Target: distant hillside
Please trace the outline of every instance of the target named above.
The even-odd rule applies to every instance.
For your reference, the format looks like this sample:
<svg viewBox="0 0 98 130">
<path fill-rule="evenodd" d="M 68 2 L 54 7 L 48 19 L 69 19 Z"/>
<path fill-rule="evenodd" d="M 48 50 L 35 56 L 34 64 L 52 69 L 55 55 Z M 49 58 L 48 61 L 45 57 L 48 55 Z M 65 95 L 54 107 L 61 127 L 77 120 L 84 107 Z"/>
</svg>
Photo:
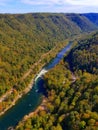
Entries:
<svg viewBox="0 0 98 130">
<path fill-rule="evenodd" d="M 77 25 L 81 30 L 81 31 L 85 32 L 83 31 L 90 31 L 96 29 L 97 26 L 93 24 L 95 24 L 95 23 L 86 17 L 85 18 L 85 14 L 80 15 L 82 14 L 66 14 L 65 16 L 71 21 L 75 23 L 75 25 Z"/>
<path fill-rule="evenodd" d="M 44 41 L 49 43 L 52 42 L 56 42 L 64 39 L 75 34 L 80 34 L 78 33 L 87 31 L 85 32 L 91 31 L 96 29 L 96 27 L 95 22 L 88 18 L 84 16 L 85 14 L 82 15 L 78 14 L 43 14 L 40 13 L 36 14 L 23 14 L 9 15 L 11 14 L 0 15 L 0 38 L 2 42 L 7 42 L 10 40 L 16 40 L 13 38 L 21 37 L 23 41 L 24 40 L 29 41 L 35 43 L 36 41 L 36 39 L 38 39 L 37 42 L 41 42 Z"/>
<path fill-rule="evenodd" d="M 86 13 L 84 14 L 81 15 L 84 16 L 87 18 L 96 25 L 98 26 L 98 13 Z"/>
<path fill-rule="evenodd" d="M 32 13 L 30 14 L 0 14 L 0 91 L 1 89 L 0 94 L 4 93 L 19 80 L 28 69 L 39 59 L 41 55 L 47 52 L 60 42 L 70 37 L 80 33 L 93 31 L 97 29 L 97 27 L 94 22 L 87 18 L 86 16 L 78 14 L 59 14 L 53 13 L 55 14 L 47 13 Z"/>
</svg>

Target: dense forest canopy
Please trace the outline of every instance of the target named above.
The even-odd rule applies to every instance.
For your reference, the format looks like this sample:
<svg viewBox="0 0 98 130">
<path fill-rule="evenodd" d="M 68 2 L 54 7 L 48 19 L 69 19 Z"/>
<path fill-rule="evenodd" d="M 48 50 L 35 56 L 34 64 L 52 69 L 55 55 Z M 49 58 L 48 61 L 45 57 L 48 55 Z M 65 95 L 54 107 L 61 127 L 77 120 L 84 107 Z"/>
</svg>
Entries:
<svg viewBox="0 0 98 130">
<path fill-rule="evenodd" d="M 79 34 L 85 32 L 93 31 L 97 29 L 97 24 L 93 23 L 93 20 L 90 19 L 83 15 L 79 14 L 62 14 L 36 13 L 30 14 L 0 14 L 0 96 L 12 87 L 18 82 L 20 82 L 20 79 L 29 68 L 39 59 L 42 54 L 47 52 L 53 48 L 58 43 L 74 35 Z"/>
<path fill-rule="evenodd" d="M 91 35 L 93 36 L 90 36 L 87 38 L 79 41 L 76 46 L 72 49 L 67 58 L 70 64 L 71 69 L 73 70 L 77 70 L 81 69 L 82 71 L 86 71 L 91 73 L 95 73 L 98 74 L 98 33 L 95 34 Z"/>
<path fill-rule="evenodd" d="M 70 54 L 66 55 L 62 61 L 47 73 L 46 73 L 44 77 L 45 83 L 45 87 L 47 91 L 47 97 L 46 102 L 44 105 L 44 109 L 36 113 L 30 118 L 24 121 L 20 122 L 18 128 L 17 126 L 16 130 L 28 130 L 26 129 L 33 130 L 97 130 L 98 128 L 98 72 L 98 33 L 95 34 L 90 36 L 86 38 L 81 39 L 77 41 L 77 45 L 73 47 L 73 49 L 68 53 Z M 73 67 L 73 73 L 71 70 L 70 72 L 70 67 Z M 71 57 L 71 60 L 67 60 L 70 59 Z"/>
<path fill-rule="evenodd" d="M 34 76 L 38 70 L 51 57 L 50 55 L 46 56 L 49 58 L 43 60 L 41 64 L 37 61 L 41 60 L 42 56 L 54 48 L 59 47 L 51 53 L 53 54 L 59 51 L 61 45 L 67 38 L 71 41 L 74 36 L 77 40 L 77 36 L 81 36 L 79 40 L 75 41 L 75 45 L 72 49 L 64 59 L 44 76 L 45 82 L 44 86 L 47 92 L 47 97 L 45 107 L 43 111 L 39 111 L 35 116 L 19 124 L 18 130 L 57 130 L 83 130 L 81 129 L 90 130 L 94 130 L 98 129 L 98 34 L 97 32 L 87 37 L 85 36 L 81 38 L 83 34 L 98 30 L 98 14 L 94 13 L 84 14 L 70 14 L 58 13 L 60 14 L 52 13 L 30 13 L 28 14 L 0 14 L 0 97 L 8 91 L 8 95 L 4 99 L 0 101 L 0 112 L 4 111 L 13 101 L 20 93 L 20 91 L 23 91 L 25 87 L 27 87 L 31 80 Z M 26 75 L 29 69 L 33 70 L 32 74 L 27 77 Z M 36 67 L 32 67 L 34 63 L 38 63 Z M 61 46 L 63 47 L 68 43 L 65 43 Z"/>
</svg>

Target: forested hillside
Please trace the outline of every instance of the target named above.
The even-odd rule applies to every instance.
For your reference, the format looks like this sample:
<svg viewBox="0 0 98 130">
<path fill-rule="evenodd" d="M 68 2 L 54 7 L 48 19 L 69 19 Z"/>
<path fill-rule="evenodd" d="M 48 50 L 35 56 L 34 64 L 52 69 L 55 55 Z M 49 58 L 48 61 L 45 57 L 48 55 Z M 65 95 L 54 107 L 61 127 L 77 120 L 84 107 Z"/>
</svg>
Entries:
<svg viewBox="0 0 98 130">
<path fill-rule="evenodd" d="M 4 93 L 10 88 L 14 86 L 20 81 L 20 79 L 24 74 L 30 67 L 32 65 L 37 61 L 38 61 L 41 55 L 46 52 L 53 48 L 56 44 L 64 40 L 69 37 L 82 32 L 95 30 L 96 28 L 95 24 L 91 23 L 87 18 L 84 18 L 84 16 L 76 15 L 69 14 L 70 18 L 67 15 L 63 14 L 43 14 L 40 13 L 36 14 L 17 14 L 13 15 L 9 14 L 0 14 L 0 96 Z M 74 18 L 76 20 L 71 20 Z"/>
<path fill-rule="evenodd" d="M 85 18 L 85 14 L 80 15 L 82 14 L 66 14 L 65 16 L 71 21 L 75 23 L 77 25 L 78 25 L 82 32 L 87 31 L 87 32 L 94 29 L 95 27 L 96 29 L 96 25 L 94 21 L 92 21 L 86 17 Z M 93 24 L 93 22 L 94 22 L 94 23 Z M 95 25 L 94 26 L 94 24 L 95 24 Z"/>
<path fill-rule="evenodd" d="M 74 47 L 71 51 L 68 56 L 68 60 L 70 64 L 70 66 L 73 71 L 81 69 L 82 71 L 86 71 L 91 73 L 95 73 L 98 74 L 98 34 L 94 34 L 94 35 L 88 37 L 88 38 L 81 40 L 76 44 L 78 45 Z"/>
<path fill-rule="evenodd" d="M 98 46 L 98 35 L 97 33 L 95 34 L 90 36 L 86 38 L 81 39 L 77 42 L 77 46 L 76 46 L 70 51 L 68 56 L 64 56 L 66 57 L 56 66 L 47 73 L 46 73 L 44 77 L 45 81 L 45 87 L 47 91 L 47 94 L 46 103 L 44 103 L 43 109 L 34 114 L 33 115 L 32 117 L 19 123 L 19 126 L 15 129 L 18 130 L 28 130 L 26 129 L 35 130 L 97 130 L 98 128 L 98 72 L 97 74 L 98 66 L 98 50 L 97 52 Z M 74 71 L 74 72 L 70 71 L 70 65 L 71 63 Z M 83 68 L 85 65 L 85 72 L 81 66 L 82 64 Z M 68 61 L 69 57 L 71 60 Z M 95 68 L 93 71 L 93 67 Z M 90 56 L 90 58 L 87 57 Z"/>
<path fill-rule="evenodd" d="M 86 17 L 92 22 L 96 25 L 98 25 L 98 13 L 87 13 L 83 14 L 80 14 Z"/>
<path fill-rule="evenodd" d="M 65 40 L 67 37 L 80 32 L 80 30 L 76 25 L 76 29 L 74 29 L 74 24 L 67 20 L 66 19 L 66 18 L 61 15 L 51 14 L 27 14 L 23 15 L 0 15 L 0 90 L 1 90 L 0 94 L 5 93 L 5 91 L 12 87 L 13 85 L 17 84 L 18 81 L 23 75 L 30 67 L 35 62 L 39 60 L 41 55 L 46 52 L 53 48 L 59 41 Z"/>
<path fill-rule="evenodd" d="M 7 96 L 1 100 L 0 105 L 0 112 L 10 105 L 14 99 L 18 95 L 20 91 L 22 91 L 27 87 L 31 80 L 35 75 L 38 70 L 45 64 L 48 59 L 49 58 L 44 59 L 40 65 L 39 61 L 46 55 L 42 56 L 47 52 L 48 52 L 55 47 L 57 47 L 55 52 L 60 49 L 60 46 L 62 47 L 66 45 L 67 43 L 63 43 L 65 39 L 70 38 L 72 39 L 73 36 L 77 36 L 77 35 L 93 31 L 97 29 L 98 29 L 97 25 L 92 21 L 85 16 L 80 14 L 60 14 L 52 13 L 54 14 L 44 13 L 32 13 L 30 14 L 0 14 L 0 96 L 1 96 L 7 92 L 8 92 Z M 32 65 L 36 65 L 38 67 L 36 67 Z M 64 45 L 61 45 L 61 41 L 63 44 Z M 31 71 L 33 73 L 30 75 Z"/>
</svg>

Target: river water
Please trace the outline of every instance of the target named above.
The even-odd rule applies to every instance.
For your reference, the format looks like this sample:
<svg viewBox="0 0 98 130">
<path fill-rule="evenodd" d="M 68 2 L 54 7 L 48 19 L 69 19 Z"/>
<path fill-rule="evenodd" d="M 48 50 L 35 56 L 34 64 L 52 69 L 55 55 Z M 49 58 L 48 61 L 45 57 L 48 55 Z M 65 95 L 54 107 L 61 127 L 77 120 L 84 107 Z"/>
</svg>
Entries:
<svg viewBox="0 0 98 130">
<path fill-rule="evenodd" d="M 43 94 L 45 94 L 45 89 L 43 87 L 44 81 L 41 77 L 49 70 L 59 63 L 62 58 L 63 58 L 64 54 L 70 50 L 72 45 L 72 42 L 69 42 L 68 45 L 63 48 L 52 61 L 41 70 L 38 74 L 35 79 L 35 82 L 30 91 L 31 92 L 29 92 L 16 102 L 16 104 L 6 112 L 5 113 L 5 114 L 0 117 L 0 130 L 8 130 L 9 127 L 17 125 L 20 120 L 26 115 L 35 110 L 41 103 Z"/>
</svg>

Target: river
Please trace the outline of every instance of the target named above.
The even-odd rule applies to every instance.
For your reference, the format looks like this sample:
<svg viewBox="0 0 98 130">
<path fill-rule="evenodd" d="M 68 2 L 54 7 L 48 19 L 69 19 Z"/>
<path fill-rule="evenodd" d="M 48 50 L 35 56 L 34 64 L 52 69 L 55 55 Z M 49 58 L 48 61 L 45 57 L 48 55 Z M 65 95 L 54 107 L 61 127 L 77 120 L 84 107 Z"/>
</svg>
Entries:
<svg viewBox="0 0 98 130">
<path fill-rule="evenodd" d="M 4 115 L 0 116 L 0 130 L 8 130 L 9 127 L 17 125 L 20 120 L 26 115 L 33 111 L 41 104 L 42 100 L 43 94 L 45 94 L 45 89 L 43 88 L 44 80 L 42 79 L 42 75 L 43 75 L 60 62 L 61 59 L 63 58 L 64 54 L 70 50 L 72 45 L 72 42 L 69 42 L 68 45 L 63 48 L 52 61 L 43 68 L 38 74 L 35 79 L 35 81 L 34 85 L 33 85 L 31 90 L 27 94 L 23 95 L 21 99 L 18 100 L 14 106 L 7 111 L 6 111 Z"/>
</svg>

